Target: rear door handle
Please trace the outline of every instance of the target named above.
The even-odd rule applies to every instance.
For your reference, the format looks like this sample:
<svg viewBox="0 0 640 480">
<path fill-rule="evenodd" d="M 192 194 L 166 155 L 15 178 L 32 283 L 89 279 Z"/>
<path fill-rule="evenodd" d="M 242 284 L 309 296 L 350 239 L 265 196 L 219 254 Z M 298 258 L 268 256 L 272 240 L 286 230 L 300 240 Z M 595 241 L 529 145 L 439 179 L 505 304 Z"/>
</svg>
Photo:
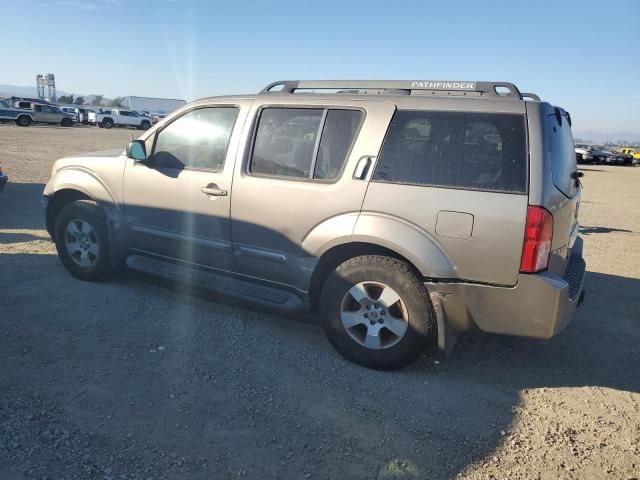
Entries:
<svg viewBox="0 0 640 480">
<path fill-rule="evenodd" d="M 204 194 L 211 196 L 227 196 L 228 193 L 227 190 L 220 189 L 216 187 L 210 186 L 206 186 L 208 187 L 202 187 L 201 190 Z"/>
<path fill-rule="evenodd" d="M 368 156 L 364 156 L 359 159 L 354 172 L 353 179 L 364 180 L 367 178 L 371 166 L 375 157 Z"/>
</svg>

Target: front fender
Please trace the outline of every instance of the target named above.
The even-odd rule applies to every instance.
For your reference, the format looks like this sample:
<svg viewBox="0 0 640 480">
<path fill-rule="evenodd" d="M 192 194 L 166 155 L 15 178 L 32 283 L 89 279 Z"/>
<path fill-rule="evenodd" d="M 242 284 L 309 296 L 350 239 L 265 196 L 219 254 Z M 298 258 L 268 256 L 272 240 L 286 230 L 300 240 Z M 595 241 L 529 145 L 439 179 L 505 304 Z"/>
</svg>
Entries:
<svg viewBox="0 0 640 480">
<path fill-rule="evenodd" d="M 119 212 L 122 206 L 117 201 L 116 196 L 107 183 L 92 171 L 80 166 L 70 166 L 59 169 L 45 186 L 44 195 L 52 198 L 56 192 L 63 190 L 74 190 L 79 191 L 103 206 L 105 211 L 112 210 Z"/>
</svg>

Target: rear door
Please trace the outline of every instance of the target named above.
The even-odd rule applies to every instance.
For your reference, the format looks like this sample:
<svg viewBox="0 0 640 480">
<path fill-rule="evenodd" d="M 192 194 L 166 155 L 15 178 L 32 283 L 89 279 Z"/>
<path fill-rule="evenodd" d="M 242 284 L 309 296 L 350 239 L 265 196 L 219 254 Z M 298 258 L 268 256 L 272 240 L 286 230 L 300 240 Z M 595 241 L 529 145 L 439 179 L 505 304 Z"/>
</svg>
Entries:
<svg viewBox="0 0 640 480">
<path fill-rule="evenodd" d="M 525 119 L 523 102 L 503 101 L 497 106 L 498 111 L 482 111 L 493 104 L 486 100 L 454 100 L 434 99 L 428 104 L 429 109 L 416 109 L 410 103 L 405 109 L 400 105 L 391 123 L 363 205 L 362 216 L 387 214 L 402 222 L 410 222 L 444 251 L 454 265 L 457 279 L 503 285 L 515 285 L 518 278 L 528 200 L 528 169 Z M 452 106 L 460 106 L 462 101 L 467 111 L 453 111 Z"/>
<path fill-rule="evenodd" d="M 361 207 L 368 183 L 353 176 L 359 162 L 370 162 L 368 158 L 376 156 L 395 106 L 390 103 L 352 100 L 331 101 L 320 98 L 287 98 L 287 105 L 278 104 L 277 96 L 266 96 L 255 101 L 252 111 L 253 121 L 247 132 L 247 150 L 235 173 L 231 210 L 234 251 L 238 271 L 245 275 L 277 282 L 305 291 L 316 261 L 314 253 L 305 251 L 301 246 L 310 231 L 327 221 L 342 222 L 340 230 L 351 232 Z"/>
</svg>

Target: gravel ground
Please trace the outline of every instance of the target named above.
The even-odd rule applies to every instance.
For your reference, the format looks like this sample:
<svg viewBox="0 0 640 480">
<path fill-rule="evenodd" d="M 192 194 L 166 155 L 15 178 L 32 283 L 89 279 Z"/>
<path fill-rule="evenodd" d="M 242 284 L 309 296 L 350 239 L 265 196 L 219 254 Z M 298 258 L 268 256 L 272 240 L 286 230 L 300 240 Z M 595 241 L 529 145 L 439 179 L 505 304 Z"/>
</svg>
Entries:
<svg viewBox="0 0 640 480">
<path fill-rule="evenodd" d="M 588 269 L 586 301 L 569 327 L 555 339 L 542 341 L 484 335 L 464 336 L 450 358 L 425 358 L 404 371 L 385 373 L 367 370 L 346 362 L 333 351 L 312 318 L 284 316 L 222 302 L 200 293 L 172 289 L 151 279 L 126 273 L 107 283 L 95 284 L 75 280 L 62 268 L 40 219 L 39 198 L 55 159 L 70 153 L 124 146 L 135 131 L 2 125 L 0 129 L 0 163 L 12 178 L 0 199 L 0 479 L 210 479 L 265 478 L 359 479 L 460 478 L 477 479 L 640 478 L 640 214 L 640 168 L 586 166 L 581 217 Z"/>
</svg>

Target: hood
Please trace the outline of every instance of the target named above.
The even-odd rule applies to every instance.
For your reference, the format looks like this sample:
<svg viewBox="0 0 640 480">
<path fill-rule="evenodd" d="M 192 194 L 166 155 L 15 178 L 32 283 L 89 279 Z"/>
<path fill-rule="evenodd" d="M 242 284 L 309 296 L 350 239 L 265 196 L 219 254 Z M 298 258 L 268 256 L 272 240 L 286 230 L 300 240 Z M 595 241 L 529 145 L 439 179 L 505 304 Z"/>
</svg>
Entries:
<svg viewBox="0 0 640 480">
<path fill-rule="evenodd" d="M 52 167 L 51 178 L 59 171 L 63 169 L 81 170 L 94 176 L 101 177 L 110 175 L 114 172 L 120 172 L 119 175 L 123 172 L 126 159 L 124 149 L 106 150 L 68 156 L 57 160 Z"/>
<path fill-rule="evenodd" d="M 125 151 L 122 147 L 117 149 L 103 150 L 69 156 L 68 158 L 83 158 L 87 157 L 89 158 L 102 157 L 106 159 L 119 157 L 122 153 L 123 155 Z"/>
</svg>

